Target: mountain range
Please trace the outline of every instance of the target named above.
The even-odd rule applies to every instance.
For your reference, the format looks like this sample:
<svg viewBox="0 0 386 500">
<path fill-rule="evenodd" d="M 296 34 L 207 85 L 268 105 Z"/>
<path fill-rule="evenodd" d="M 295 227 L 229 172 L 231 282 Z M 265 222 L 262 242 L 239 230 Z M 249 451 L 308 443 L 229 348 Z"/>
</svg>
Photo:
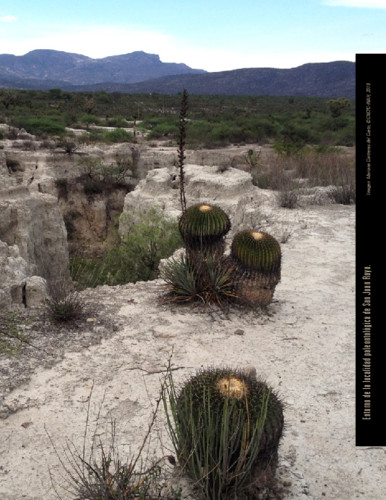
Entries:
<svg viewBox="0 0 386 500">
<path fill-rule="evenodd" d="M 193 94 L 242 95 L 275 95 L 355 98 L 355 63 L 346 61 L 338 61 L 327 63 L 309 63 L 292 69 L 258 68 L 249 68 L 218 72 L 207 72 L 201 69 L 194 69 L 184 64 L 162 62 L 158 55 L 140 51 L 97 59 L 78 54 L 52 50 L 34 50 L 22 56 L 0 54 L 0 88 L 48 90 L 54 88 L 70 91 L 92 91 L 99 90 L 134 93 L 147 93 L 151 92 L 174 94 L 185 88 Z"/>
</svg>

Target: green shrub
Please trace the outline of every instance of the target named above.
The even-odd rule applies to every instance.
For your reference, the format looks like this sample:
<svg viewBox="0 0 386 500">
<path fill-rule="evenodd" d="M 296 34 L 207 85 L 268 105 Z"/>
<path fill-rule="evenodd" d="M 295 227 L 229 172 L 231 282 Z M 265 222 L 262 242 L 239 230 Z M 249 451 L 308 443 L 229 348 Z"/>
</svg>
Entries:
<svg viewBox="0 0 386 500">
<path fill-rule="evenodd" d="M 210 135 L 212 131 L 213 125 L 206 120 L 195 120 L 187 123 L 187 138 L 188 144 L 192 146 L 196 146 L 206 144 Z"/>
<path fill-rule="evenodd" d="M 152 209 L 145 213 L 126 213 L 121 215 L 121 223 L 125 228 L 125 234 L 119 243 L 104 253 L 101 257 L 96 258 L 79 256 L 71 258 L 71 275 L 83 286 L 94 286 L 106 284 L 111 285 L 119 285 L 131 282 L 154 280 L 159 274 L 159 264 L 161 260 L 171 256 L 175 250 L 181 247 L 182 243 L 178 228 L 177 222 L 168 219 L 158 210 Z"/>
<path fill-rule="evenodd" d="M 176 139 L 178 135 L 178 125 L 175 123 L 162 123 L 155 126 L 151 130 L 147 137 L 150 140 L 166 138 L 172 139 Z"/>
<path fill-rule="evenodd" d="M 81 126 L 86 126 L 87 129 L 90 125 L 101 125 L 102 123 L 101 119 L 98 117 L 94 115 L 88 114 L 82 114 L 79 118 L 79 122 Z"/>
<path fill-rule="evenodd" d="M 107 119 L 107 126 L 111 127 L 124 128 L 128 126 L 128 121 L 122 116 L 116 116 Z"/>
<path fill-rule="evenodd" d="M 60 117 L 54 117 L 46 116 L 44 117 L 30 117 L 20 118 L 14 121 L 13 125 L 19 128 L 24 128 L 27 132 L 37 136 L 48 135 L 61 135 L 65 133 L 65 125 Z"/>
<path fill-rule="evenodd" d="M 110 131 L 104 133 L 104 138 L 107 143 L 114 143 L 131 142 L 133 141 L 133 137 L 132 133 L 125 130 L 121 128 L 117 128 L 117 129 Z"/>
</svg>

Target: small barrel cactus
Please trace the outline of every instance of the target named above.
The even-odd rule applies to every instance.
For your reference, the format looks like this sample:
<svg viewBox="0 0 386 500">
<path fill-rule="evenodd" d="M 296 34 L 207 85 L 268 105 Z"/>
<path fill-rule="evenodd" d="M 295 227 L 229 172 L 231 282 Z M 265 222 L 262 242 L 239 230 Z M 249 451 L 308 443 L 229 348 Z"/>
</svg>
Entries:
<svg viewBox="0 0 386 500">
<path fill-rule="evenodd" d="M 247 302 L 253 305 L 266 306 L 271 302 L 275 288 L 281 277 L 281 250 L 280 245 L 274 237 L 264 232 L 250 229 L 239 232 L 234 236 L 231 247 L 231 259 L 235 266 L 233 278 L 237 285 L 237 294 Z"/>
<path fill-rule="evenodd" d="M 264 488 L 275 474 L 278 448 L 284 425 L 283 406 L 276 394 L 263 382 L 246 371 L 223 368 L 202 370 L 188 380 L 183 386 L 179 394 L 174 394 L 172 401 L 173 415 L 175 423 L 174 442 L 180 463 L 186 465 L 187 471 L 201 487 L 207 499 L 227 499 L 229 493 L 250 488 Z"/>
<path fill-rule="evenodd" d="M 205 203 L 199 203 L 191 206 L 187 208 L 180 218 L 179 223 L 179 229 L 186 246 L 188 250 L 206 252 L 222 252 L 224 247 L 223 243 L 224 237 L 230 229 L 231 225 L 228 215 L 219 207 Z"/>
</svg>

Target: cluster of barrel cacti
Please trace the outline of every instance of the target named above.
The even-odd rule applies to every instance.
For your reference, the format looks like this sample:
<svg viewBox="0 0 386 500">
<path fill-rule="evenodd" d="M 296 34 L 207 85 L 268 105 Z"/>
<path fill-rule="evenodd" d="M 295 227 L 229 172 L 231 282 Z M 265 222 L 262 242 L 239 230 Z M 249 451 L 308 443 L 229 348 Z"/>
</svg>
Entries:
<svg viewBox="0 0 386 500">
<path fill-rule="evenodd" d="M 277 240 L 272 236 L 264 232 L 253 229 L 249 229 L 238 232 L 233 238 L 230 255 L 224 258 L 225 238 L 231 227 L 230 218 L 220 207 L 206 203 L 193 205 L 185 210 L 179 220 L 179 229 L 186 248 L 187 257 L 192 266 L 197 269 L 202 268 L 202 263 L 209 258 L 217 259 L 230 275 L 235 297 L 252 306 L 267 306 L 272 300 L 275 288 L 281 277 L 281 249 Z M 201 273 L 201 280 L 205 280 Z"/>
<path fill-rule="evenodd" d="M 243 371 L 226 368 L 201 369 L 186 382 L 178 392 L 175 387 L 170 372 L 170 380 L 168 398 L 164 398 L 170 433 L 180 463 L 200 488 L 204 499 L 218 500 L 236 498 L 235 494 L 268 487 L 275 474 L 278 456 L 278 448 L 284 426 L 283 405 L 278 397 L 266 383 L 258 379 L 252 374 Z"/>
</svg>

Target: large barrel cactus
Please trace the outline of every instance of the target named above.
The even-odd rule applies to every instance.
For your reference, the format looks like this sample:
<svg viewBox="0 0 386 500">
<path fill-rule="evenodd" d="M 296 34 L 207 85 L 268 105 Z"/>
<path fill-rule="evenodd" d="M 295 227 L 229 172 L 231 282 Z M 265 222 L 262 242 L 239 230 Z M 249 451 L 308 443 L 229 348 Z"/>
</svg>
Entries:
<svg viewBox="0 0 386 500">
<path fill-rule="evenodd" d="M 183 213 L 179 221 L 179 229 L 188 252 L 193 252 L 208 253 L 222 255 L 224 248 L 224 237 L 230 229 L 231 225 L 229 217 L 220 207 L 205 203 L 200 203 L 188 207 Z"/>
<path fill-rule="evenodd" d="M 239 298 L 252 305 L 265 307 L 271 302 L 275 288 L 281 277 L 281 250 L 280 245 L 274 237 L 264 232 L 248 229 L 236 234 L 233 239 L 231 247 L 231 256 L 230 258 L 234 265 L 233 279 L 236 285 L 236 292 Z"/>
<path fill-rule="evenodd" d="M 250 489 L 254 490 L 266 487 L 274 476 L 277 463 L 278 448 L 284 425 L 283 406 L 278 397 L 264 382 L 243 371 L 224 368 L 202 370 L 188 380 L 178 394 L 172 382 L 169 396 L 170 406 L 174 423 L 173 427 L 169 416 L 169 425 L 172 429 L 171 436 L 181 465 L 201 488 L 204 498 L 214 500 L 233 498 Z"/>
</svg>

